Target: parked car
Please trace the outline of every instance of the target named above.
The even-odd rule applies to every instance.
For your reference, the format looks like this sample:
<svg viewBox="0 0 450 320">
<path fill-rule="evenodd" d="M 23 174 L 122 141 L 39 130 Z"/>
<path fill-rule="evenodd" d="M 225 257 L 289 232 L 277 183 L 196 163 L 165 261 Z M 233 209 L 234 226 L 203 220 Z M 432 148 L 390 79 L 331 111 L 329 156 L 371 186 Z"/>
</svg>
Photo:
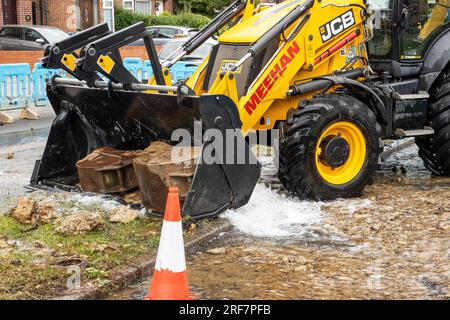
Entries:
<svg viewBox="0 0 450 320">
<path fill-rule="evenodd" d="M 177 84 L 185 80 L 192 75 L 201 63 L 206 56 L 210 53 L 212 49 L 217 43 L 217 41 L 210 39 L 202 45 L 189 55 L 184 57 L 170 68 L 171 77 L 173 84 Z M 158 56 L 161 62 L 167 58 L 175 51 L 185 43 L 187 39 L 183 38 L 170 41 L 163 47 Z"/>
<path fill-rule="evenodd" d="M 203 44 L 193 52 L 189 55 L 185 56 L 181 61 L 189 61 L 197 63 L 199 65 L 204 58 L 211 52 L 213 46 L 217 44 L 217 41 L 213 40 L 214 39 L 209 39 Z M 188 39 L 185 38 L 178 39 L 172 40 L 165 45 L 160 52 L 158 56 L 161 61 L 167 58 L 175 51 L 181 47 Z"/>
<path fill-rule="evenodd" d="M 5 25 L 0 28 L 0 50 L 14 50 L 19 51 L 44 50 L 49 44 L 60 41 L 68 36 L 68 34 L 58 28 L 45 26 L 29 25 Z"/>
<path fill-rule="evenodd" d="M 175 38 L 183 38 L 188 37 L 198 32 L 198 30 L 186 27 L 178 26 L 169 26 L 161 25 L 159 26 L 154 26 L 146 27 L 147 31 L 150 31 L 154 42 L 156 46 L 162 46 L 166 44 Z M 132 43 L 131 45 L 136 46 L 144 46 L 144 41 L 141 39 Z"/>
</svg>

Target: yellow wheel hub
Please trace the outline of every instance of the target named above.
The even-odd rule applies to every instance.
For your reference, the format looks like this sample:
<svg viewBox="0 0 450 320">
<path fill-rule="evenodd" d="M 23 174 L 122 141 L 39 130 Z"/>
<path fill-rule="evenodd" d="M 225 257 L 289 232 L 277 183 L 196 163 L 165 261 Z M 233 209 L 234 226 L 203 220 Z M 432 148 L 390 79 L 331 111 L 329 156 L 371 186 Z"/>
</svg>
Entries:
<svg viewBox="0 0 450 320">
<path fill-rule="evenodd" d="M 340 185 L 345 184 L 353 180 L 363 168 L 366 157 L 366 142 L 363 134 L 357 126 L 350 122 L 345 121 L 341 121 L 330 125 L 324 130 L 317 143 L 315 155 L 315 162 L 319 175 L 327 182 L 334 185 Z M 324 144 L 329 144 L 332 139 L 337 139 L 341 142 L 339 147 L 341 155 L 339 159 L 339 166 L 330 165 L 327 161 L 324 161 L 325 154 L 325 150 Z M 342 151 L 341 145 L 345 146 L 345 151 Z M 327 152 L 333 153 L 333 150 Z"/>
</svg>

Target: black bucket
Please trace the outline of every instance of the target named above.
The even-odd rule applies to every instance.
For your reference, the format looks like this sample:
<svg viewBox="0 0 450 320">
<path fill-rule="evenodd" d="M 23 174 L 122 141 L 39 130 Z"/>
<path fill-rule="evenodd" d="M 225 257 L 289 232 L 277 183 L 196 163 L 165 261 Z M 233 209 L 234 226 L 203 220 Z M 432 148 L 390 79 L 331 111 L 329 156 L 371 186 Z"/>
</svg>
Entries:
<svg viewBox="0 0 450 320">
<path fill-rule="evenodd" d="M 35 187 L 48 186 L 71 190 L 79 181 L 75 163 L 99 147 L 110 147 L 122 150 L 142 150 L 149 146 L 152 141 L 163 141 L 171 144 L 171 136 L 174 129 L 183 128 L 188 130 L 193 134 L 195 121 L 202 120 L 205 128 L 216 128 L 220 130 L 240 128 L 241 124 L 236 106 L 228 97 L 215 95 L 193 96 L 183 96 L 181 104 L 180 97 L 175 94 L 152 93 L 110 89 L 91 88 L 84 86 L 47 84 L 47 95 L 56 114 L 42 159 L 37 161 L 30 184 Z M 248 164 L 198 164 L 192 186 L 185 203 L 183 214 L 196 218 L 216 215 L 231 207 L 237 208 L 247 203 L 259 177 L 260 167 L 246 144 L 249 155 Z M 204 145 L 208 145 L 212 141 L 206 141 Z"/>
</svg>

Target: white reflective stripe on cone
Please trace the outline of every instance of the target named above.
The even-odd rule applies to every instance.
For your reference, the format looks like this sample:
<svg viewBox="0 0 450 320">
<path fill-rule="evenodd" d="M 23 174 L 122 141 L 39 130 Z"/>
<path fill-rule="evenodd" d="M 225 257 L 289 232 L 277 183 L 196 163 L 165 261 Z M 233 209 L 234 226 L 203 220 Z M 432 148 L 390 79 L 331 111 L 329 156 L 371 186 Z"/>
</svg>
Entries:
<svg viewBox="0 0 450 320">
<path fill-rule="evenodd" d="M 160 240 L 156 262 L 155 269 L 159 271 L 164 270 L 168 270 L 172 272 L 182 272 L 186 270 L 185 254 L 184 249 L 184 245 L 181 220 L 177 222 L 165 221 L 163 223 Z"/>
</svg>

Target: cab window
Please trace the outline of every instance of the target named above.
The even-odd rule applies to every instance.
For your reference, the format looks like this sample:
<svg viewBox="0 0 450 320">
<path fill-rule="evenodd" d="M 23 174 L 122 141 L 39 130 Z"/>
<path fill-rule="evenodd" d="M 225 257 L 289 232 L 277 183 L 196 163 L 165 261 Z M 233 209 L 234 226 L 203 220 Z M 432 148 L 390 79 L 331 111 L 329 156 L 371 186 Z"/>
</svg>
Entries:
<svg viewBox="0 0 450 320">
<path fill-rule="evenodd" d="M 403 60 L 414 60 L 421 59 L 428 44 L 449 22 L 448 14 L 450 7 L 450 0 L 403 0 L 401 9 L 407 16 L 407 23 L 402 30 L 399 37 L 400 47 L 400 58 Z"/>
<path fill-rule="evenodd" d="M 393 59 L 394 57 L 392 49 L 393 43 L 399 43 L 398 54 L 401 60 L 418 60 L 422 59 L 428 45 L 444 28 L 448 28 L 450 22 L 449 18 L 450 0 L 400 0 L 397 8 L 393 8 L 394 0 L 368 0 L 368 7 L 373 13 L 370 19 L 372 25 L 373 37 L 368 44 L 368 48 L 370 56 L 375 59 Z M 394 11 L 396 11 L 397 21 L 396 28 L 394 28 Z M 395 33 L 395 39 L 392 38 Z"/>
<path fill-rule="evenodd" d="M 375 59 L 393 59 L 392 46 L 392 38 L 393 16 L 393 0 L 369 0 L 368 8 L 373 12 L 370 21 L 372 27 L 373 37 L 367 45 L 370 56 Z"/>
</svg>

